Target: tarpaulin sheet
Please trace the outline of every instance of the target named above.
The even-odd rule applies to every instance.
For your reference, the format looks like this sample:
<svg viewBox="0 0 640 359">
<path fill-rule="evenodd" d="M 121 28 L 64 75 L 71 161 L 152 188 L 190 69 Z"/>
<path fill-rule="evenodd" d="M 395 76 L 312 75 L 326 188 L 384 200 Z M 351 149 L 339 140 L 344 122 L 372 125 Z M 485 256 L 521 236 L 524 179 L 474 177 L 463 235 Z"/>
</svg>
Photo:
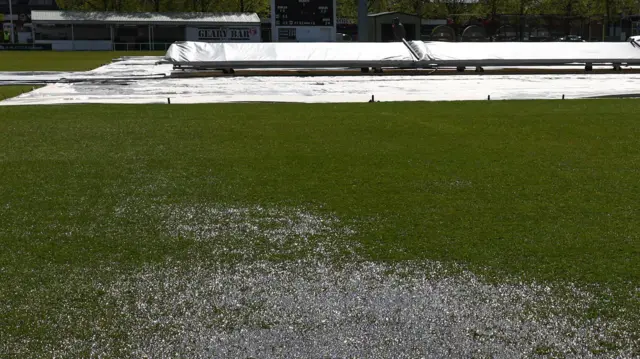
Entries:
<svg viewBox="0 0 640 359">
<path fill-rule="evenodd" d="M 230 67 L 265 66 L 294 67 L 307 66 L 320 66 L 353 67 L 378 65 L 383 66 L 404 66 L 413 64 L 415 60 L 409 48 L 400 42 L 378 43 L 338 43 L 334 42 L 320 43 L 218 43 L 196 42 L 178 42 L 171 45 L 166 54 L 165 59 L 173 63 L 194 65 L 201 64 L 218 64 Z"/>
<path fill-rule="evenodd" d="M 640 95 L 640 74 L 602 74 L 598 75 L 506 75 L 484 76 L 470 75 L 448 76 L 431 75 L 427 77 L 417 76 L 374 76 L 262 77 L 258 76 L 175 79 L 149 79 L 123 82 L 85 83 L 64 83 L 52 84 L 4 101 L 0 101 L 0 105 L 23 105 L 101 103 L 131 104 L 135 103 L 160 104 L 210 103 L 254 102 L 329 103 L 367 103 L 374 95 L 376 101 L 424 101 L 487 100 L 489 95 L 491 100 L 536 99 L 572 99 L 602 96 Z"/>
<path fill-rule="evenodd" d="M 315 103 L 368 102 L 373 95 L 377 101 L 433 101 L 456 100 L 487 100 L 488 95 L 493 100 L 522 99 L 560 99 L 564 96 L 568 99 L 603 96 L 640 96 L 640 74 L 636 74 L 544 75 L 437 75 L 438 71 L 428 76 L 355 76 L 273 77 L 269 76 L 182 78 L 149 78 L 141 74 L 161 72 L 173 68 L 170 64 L 157 65 L 157 58 L 132 58 L 106 65 L 93 71 L 107 77 L 114 74 L 113 81 L 90 81 L 52 84 L 0 102 L 0 106 L 85 103 L 172 103 L 283 102 Z M 14 79 L 18 80 L 18 73 L 13 73 Z M 133 79 L 121 81 L 124 76 Z"/>
<path fill-rule="evenodd" d="M 172 63 L 192 66 L 207 65 L 236 68 L 245 67 L 304 67 L 308 68 L 323 67 L 413 67 L 442 66 L 488 66 L 559 65 L 581 63 L 603 64 L 602 63 L 640 64 L 640 47 L 630 42 L 575 42 L 487 42 L 477 43 L 459 42 L 455 43 L 411 41 L 406 43 L 400 42 L 370 43 L 237 43 L 180 42 L 172 44 L 166 54 L 165 59 Z"/>
<path fill-rule="evenodd" d="M 411 44 L 422 52 L 422 60 L 440 65 L 455 64 L 467 64 L 480 66 L 521 65 L 525 64 L 532 65 L 548 65 L 578 63 L 640 63 L 640 49 L 629 42 L 495 42 L 473 43 L 423 42 L 423 45 Z"/>
</svg>

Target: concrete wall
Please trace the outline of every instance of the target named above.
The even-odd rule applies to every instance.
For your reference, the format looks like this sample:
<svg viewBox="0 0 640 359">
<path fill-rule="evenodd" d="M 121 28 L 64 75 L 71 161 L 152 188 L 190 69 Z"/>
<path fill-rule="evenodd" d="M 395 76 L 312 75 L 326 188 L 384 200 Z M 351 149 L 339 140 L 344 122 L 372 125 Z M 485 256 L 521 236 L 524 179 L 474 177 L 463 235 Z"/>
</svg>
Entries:
<svg viewBox="0 0 640 359">
<path fill-rule="evenodd" d="M 35 43 L 38 44 L 52 44 L 52 51 L 108 51 L 113 49 L 112 41 L 95 40 L 97 41 L 87 40 L 36 40 Z"/>
</svg>

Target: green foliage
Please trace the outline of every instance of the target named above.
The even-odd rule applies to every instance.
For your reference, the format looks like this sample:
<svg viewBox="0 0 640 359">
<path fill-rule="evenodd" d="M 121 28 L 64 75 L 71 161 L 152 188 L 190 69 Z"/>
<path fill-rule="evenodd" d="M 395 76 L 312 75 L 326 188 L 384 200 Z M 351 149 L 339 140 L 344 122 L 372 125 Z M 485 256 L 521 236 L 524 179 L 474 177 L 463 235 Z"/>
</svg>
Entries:
<svg viewBox="0 0 640 359">
<path fill-rule="evenodd" d="M 602 15 L 608 12 L 609 16 L 615 17 L 622 12 L 628 14 L 638 12 L 638 4 L 636 0 L 483 0 L 473 3 L 463 0 L 367 0 L 369 12 L 374 13 L 388 11 L 399 11 L 418 15 L 424 18 L 445 18 L 452 14 L 469 14 L 456 19 L 461 23 L 474 16 L 485 16 L 491 14 L 553 14 L 589 17 Z M 69 10 L 116 11 L 131 12 L 140 11 L 177 12 L 255 12 L 264 17 L 270 16 L 270 0 L 58 0 L 59 7 Z M 337 0 L 338 17 L 357 19 L 357 8 L 358 0 Z"/>
</svg>

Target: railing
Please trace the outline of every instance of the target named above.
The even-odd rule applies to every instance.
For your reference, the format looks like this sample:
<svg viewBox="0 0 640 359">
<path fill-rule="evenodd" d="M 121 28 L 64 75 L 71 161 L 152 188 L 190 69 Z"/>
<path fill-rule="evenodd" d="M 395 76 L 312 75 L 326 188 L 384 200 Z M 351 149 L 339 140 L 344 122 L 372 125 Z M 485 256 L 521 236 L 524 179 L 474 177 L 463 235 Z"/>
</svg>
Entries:
<svg viewBox="0 0 640 359">
<path fill-rule="evenodd" d="M 172 43 L 129 43 L 119 43 L 113 42 L 113 50 L 116 51 L 166 51 Z"/>
</svg>

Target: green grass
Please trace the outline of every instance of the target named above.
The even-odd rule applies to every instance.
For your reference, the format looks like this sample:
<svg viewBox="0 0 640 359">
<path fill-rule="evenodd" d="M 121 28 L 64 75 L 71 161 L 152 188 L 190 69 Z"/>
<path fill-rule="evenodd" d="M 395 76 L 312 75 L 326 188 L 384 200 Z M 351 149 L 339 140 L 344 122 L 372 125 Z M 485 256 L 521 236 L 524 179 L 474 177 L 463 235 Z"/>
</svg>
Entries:
<svg viewBox="0 0 640 359">
<path fill-rule="evenodd" d="M 0 71 L 83 71 L 90 70 L 109 63 L 114 59 L 123 56 L 162 56 L 166 52 L 162 51 L 145 52 L 143 51 L 98 51 L 76 52 L 34 51 L 0 51 Z"/>
<path fill-rule="evenodd" d="M 365 223 L 356 239 L 365 244 L 364 255 L 375 260 L 431 259 L 463 263 L 496 279 L 506 275 L 545 281 L 568 281 L 612 290 L 612 298 L 592 315 L 604 314 L 613 306 L 626 306 L 633 317 L 640 313 L 636 298 L 627 295 L 640 285 L 640 228 L 638 200 L 640 196 L 640 127 L 637 122 L 637 102 L 630 100 L 598 100 L 590 101 L 543 101 L 361 104 L 355 105 L 260 104 L 132 106 L 48 106 L 4 108 L 0 127 L 0 281 L 2 306 L 15 309 L 0 324 L 0 332 L 37 337 L 51 334 L 36 324 L 41 316 L 59 309 L 58 300 L 71 300 L 79 311 L 93 306 L 97 293 L 87 293 L 83 287 L 63 289 L 63 278 L 75 275 L 93 282 L 112 275 L 101 271 L 102 265 L 125 269 L 168 258 L 189 258 L 195 252 L 192 242 L 163 240 L 155 222 L 114 217 L 114 209 L 125 200 L 133 200 L 140 209 L 159 203 L 199 202 L 304 205 L 318 205 L 347 219 Z"/>
<path fill-rule="evenodd" d="M 0 101 L 9 98 L 17 96 L 23 93 L 31 91 L 33 89 L 41 86 L 35 85 L 10 85 L 8 86 L 0 86 Z"/>
</svg>

